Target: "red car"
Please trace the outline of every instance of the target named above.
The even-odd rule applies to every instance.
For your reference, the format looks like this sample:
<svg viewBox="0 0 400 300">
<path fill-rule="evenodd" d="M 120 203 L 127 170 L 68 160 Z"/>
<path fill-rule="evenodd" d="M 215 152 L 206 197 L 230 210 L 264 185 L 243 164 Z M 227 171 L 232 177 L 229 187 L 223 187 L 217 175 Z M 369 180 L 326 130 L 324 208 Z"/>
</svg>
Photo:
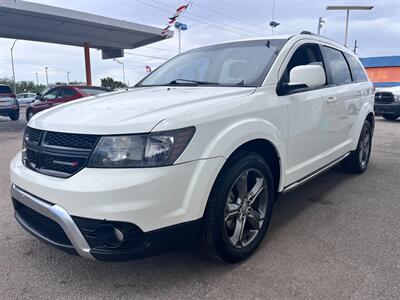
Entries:
<svg viewBox="0 0 400 300">
<path fill-rule="evenodd" d="M 32 118 L 34 114 L 60 104 L 79 99 L 85 97 L 104 93 L 112 91 L 110 89 L 102 87 L 90 86 L 59 86 L 47 89 L 43 94 L 37 94 L 37 100 L 28 106 L 26 112 L 26 118 L 28 121 Z"/>
<path fill-rule="evenodd" d="M 10 117 L 11 120 L 15 121 L 19 119 L 19 105 L 16 96 L 12 91 L 10 87 L 5 85 L 0 85 L 0 116 L 6 116 Z"/>
</svg>

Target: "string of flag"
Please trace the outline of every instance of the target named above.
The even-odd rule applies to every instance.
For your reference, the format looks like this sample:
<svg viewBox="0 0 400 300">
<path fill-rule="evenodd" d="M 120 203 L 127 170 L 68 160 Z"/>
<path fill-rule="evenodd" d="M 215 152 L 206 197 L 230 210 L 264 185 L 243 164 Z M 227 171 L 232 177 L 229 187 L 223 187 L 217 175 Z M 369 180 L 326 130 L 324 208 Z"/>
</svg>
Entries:
<svg viewBox="0 0 400 300">
<path fill-rule="evenodd" d="M 162 36 L 166 36 L 168 33 L 171 27 L 176 23 L 178 19 L 189 7 L 193 2 L 194 0 L 190 1 L 185 5 L 182 5 L 177 8 L 173 16 L 169 17 L 169 20 L 165 27 L 163 29 L 161 33 Z"/>
</svg>

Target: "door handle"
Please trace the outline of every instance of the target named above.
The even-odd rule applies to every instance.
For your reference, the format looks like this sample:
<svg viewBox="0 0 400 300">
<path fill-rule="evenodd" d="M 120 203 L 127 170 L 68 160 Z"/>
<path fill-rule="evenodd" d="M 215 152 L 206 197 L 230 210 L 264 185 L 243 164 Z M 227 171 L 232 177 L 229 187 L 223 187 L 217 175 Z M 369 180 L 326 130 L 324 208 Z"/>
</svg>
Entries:
<svg viewBox="0 0 400 300">
<path fill-rule="evenodd" d="M 364 92 L 362 91 L 357 91 L 357 96 L 362 97 L 360 96 L 364 96 Z"/>
<path fill-rule="evenodd" d="M 338 98 L 336 97 L 330 97 L 327 99 L 327 103 L 329 104 L 333 104 L 337 102 Z"/>
</svg>

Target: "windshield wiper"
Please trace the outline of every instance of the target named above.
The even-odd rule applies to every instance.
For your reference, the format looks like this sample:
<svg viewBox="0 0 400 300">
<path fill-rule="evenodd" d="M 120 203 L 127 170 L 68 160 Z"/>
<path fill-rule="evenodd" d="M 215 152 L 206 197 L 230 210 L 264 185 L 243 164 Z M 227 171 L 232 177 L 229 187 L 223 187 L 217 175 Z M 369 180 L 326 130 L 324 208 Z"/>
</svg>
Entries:
<svg viewBox="0 0 400 300">
<path fill-rule="evenodd" d="M 168 84 L 171 85 L 182 85 L 180 84 L 187 85 L 220 85 L 219 83 L 215 82 L 199 81 L 195 80 L 183 79 L 175 79 Z"/>
</svg>

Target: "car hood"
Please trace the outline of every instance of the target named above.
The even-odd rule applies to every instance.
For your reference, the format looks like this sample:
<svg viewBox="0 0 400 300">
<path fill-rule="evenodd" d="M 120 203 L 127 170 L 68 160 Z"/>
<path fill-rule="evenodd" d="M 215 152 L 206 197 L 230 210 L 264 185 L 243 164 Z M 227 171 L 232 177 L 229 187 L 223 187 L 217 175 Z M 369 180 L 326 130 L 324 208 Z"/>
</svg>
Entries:
<svg viewBox="0 0 400 300">
<path fill-rule="evenodd" d="M 388 87 L 376 88 L 376 92 L 390 92 L 396 95 L 400 95 L 400 86 L 396 86 L 392 87 Z"/>
<path fill-rule="evenodd" d="M 254 92 L 256 88 L 238 87 L 140 87 L 121 92 L 116 92 L 82 99 L 58 106 L 38 114 L 30 121 L 29 126 L 40 129 L 52 131 L 97 134 L 108 134 L 141 133 L 150 132 L 158 123 L 167 118 L 175 115 L 188 112 L 234 98 L 246 96 Z"/>
</svg>

